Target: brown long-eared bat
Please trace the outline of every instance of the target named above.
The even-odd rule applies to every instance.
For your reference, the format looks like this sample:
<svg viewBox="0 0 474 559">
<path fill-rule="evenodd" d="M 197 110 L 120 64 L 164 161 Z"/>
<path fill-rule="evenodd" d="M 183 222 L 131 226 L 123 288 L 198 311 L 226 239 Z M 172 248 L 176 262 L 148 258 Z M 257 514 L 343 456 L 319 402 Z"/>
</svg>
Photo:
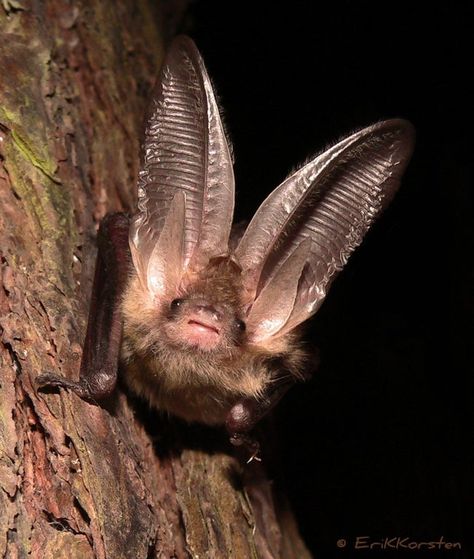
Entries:
<svg viewBox="0 0 474 559">
<path fill-rule="evenodd" d="M 233 445 L 252 444 L 249 432 L 295 381 L 304 377 L 306 353 L 300 343 L 299 326 L 319 309 L 333 280 L 362 239 L 373 221 L 393 197 L 413 150 L 414 132 L 409 122 L 397 119 L 380 122 L 349 135 L 301 167 L 272 192 L 261 205 L 243 234 L 233 230 L 234 184 L 232 160 L 210 80 L 195 44 L 183 35 L 174 40 L 163 63 L 148 118 L 138 181 L 138 211 L 131 220 L 124 214 L 107 215 L 99 228 L 99 247 L 90 312 L 79 381 L 73 381 L 51 374 L 40 375 L 38 384 L 70 388 L 84 398 L 96 400 L 111 394 L 116 384 L 119 358 L 123 364 L 127 385 L 154 406 L 189 421 L 226 426 Z"/>
</svg>

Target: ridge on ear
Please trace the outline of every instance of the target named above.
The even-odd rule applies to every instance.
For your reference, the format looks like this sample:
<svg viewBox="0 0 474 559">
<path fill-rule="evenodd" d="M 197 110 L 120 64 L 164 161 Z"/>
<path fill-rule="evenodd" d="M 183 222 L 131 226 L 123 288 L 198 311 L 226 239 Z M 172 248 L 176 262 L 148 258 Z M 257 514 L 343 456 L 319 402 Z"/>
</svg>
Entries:
<svg viewBox="0 0 474 559">
<path fill-rule="evenodd" d="M 130 231 L 130 245 L 133 253 L 141 255 L 137 270 L 145 284 L 149 281 L 143 278 L 155 264 L 150 267 L 148 262 L 156 250 L 158 240 L 162 232 L 173 201 L 177 193 L 184 194 L 184 236 L 181 266 L 183 271 L 191 260 L 198 262 L 203 258 L 227 252 L 234 205 L 234 179 L 231 158 L 218 108 L 207 71 L 197 49 L 192 40 L 184 36 L 179 36 L 174 40 L 167 53 L 154 91 L 142 149 L 142 159 L 138 182 L 138 212 L 132 221 Z"/>
<path fill-rule="evenodd" d="M 281 327 L 268 335 L 284 334 L 314 314 L 323 302 L 330 284 L 345 264 L 349 256 L 360 243 L 374 220 L 387 205 L 399 187 L 401 177 L 410 159 L 414 145 L 414 129 L 408 121 L 395 119 L 374 124 L 347 137 L 299 169 L 270 194 L 257 211 L 235 251 L 235 257 L 244 271 L 247 291 L 255 298 L 254 307 L 259 308 L 259 299 L 284 271 L 288 298 L 284 303 L 277 297 L 268 301 L 266 321 L 276 320 L 282 314 L 281 306 L 287 307 L 288 301 L 292 300 L 292 309 L 286 320 L 281 322 Z M 309 241 L 310 247 L 304 266 L 293 266 L 290 274 L 285 267 L 304 241 Z M 251 309 L 249 316 L 256 315 L 257 311 Z M 259 332 L 264 326 L 253 325 Z"/>
</svg>

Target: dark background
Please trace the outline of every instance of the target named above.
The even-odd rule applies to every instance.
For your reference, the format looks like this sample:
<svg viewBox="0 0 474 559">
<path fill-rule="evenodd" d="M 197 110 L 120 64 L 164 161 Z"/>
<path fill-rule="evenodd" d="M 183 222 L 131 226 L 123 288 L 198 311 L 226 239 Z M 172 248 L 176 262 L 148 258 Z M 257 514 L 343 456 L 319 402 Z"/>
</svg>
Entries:
<svg viewBox="0 0 474 559">
<path fill-rule="evenodd" d="M 193 36 L 200 49 L 219 95 L 235 150 L 238 217 L 250 217 L 265 195 L 278 185 L 292 167 L 345 133 L 383 118 L 405 117 L 417 127 L 416 151 L 396 199 L 351 259 L 308 329 L 308 338 L 321 349 L 322 364 L 310 383 L 294 388 L 280 405 L 278 419 L 287 487 L 304 538 L 316 557 L 474 557 L 472 546 L 474 529 L 472 491 L 472 372 L 469 343 L 472 338 L 472 171 L 472 142 L 467 140 L 474 99 L 467 83 L 473 72 L 470 16 L 448 3 L 446 8 L 405 6 L 395 3 L 368 4 L 359 2 L 315 3 L 238 3 L 206 0 L 192 3 L 182 30 Z M 460 541 L 464 551 L 393 552 L 353 551 L 356 536 L 370 536 L 372 540 L 405 535 L 416 541 Z M 348 547 L 339 550 L 336 541 L 343 537 Z"/>
</svg>

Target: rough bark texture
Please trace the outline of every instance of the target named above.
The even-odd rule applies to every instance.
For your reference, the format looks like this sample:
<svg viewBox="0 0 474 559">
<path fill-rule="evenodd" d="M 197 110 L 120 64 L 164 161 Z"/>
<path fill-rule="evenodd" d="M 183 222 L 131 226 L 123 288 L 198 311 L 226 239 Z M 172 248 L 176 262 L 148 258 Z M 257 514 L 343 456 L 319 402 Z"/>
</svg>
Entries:
<svg viewBox="0 0 474 559">
<path fill-rule="evenodd" d="M 246 469 L 235 459 L 222 433 L 164 422 L 156 416 L 136 418 L 143 404 L 131 401 L 120 389 L 106 408 L 91 405 L 68 393 L 36 393 L 33 379 L 42 372 L 50 371 L 77 378 L 95 257 L 95 230 L 105 212 L 133 208 L 141 125 L 147 96 L 163 54 L 162 25 L 156 1 L 1 0 L 0 7 L 0 368 L 0 557 L 78 558 L 275 557 L 303 559 L 308 556 L 291 514 L 258 464 Z M 144 427 L 152 420 L 154 429 Z"/>
</svg>

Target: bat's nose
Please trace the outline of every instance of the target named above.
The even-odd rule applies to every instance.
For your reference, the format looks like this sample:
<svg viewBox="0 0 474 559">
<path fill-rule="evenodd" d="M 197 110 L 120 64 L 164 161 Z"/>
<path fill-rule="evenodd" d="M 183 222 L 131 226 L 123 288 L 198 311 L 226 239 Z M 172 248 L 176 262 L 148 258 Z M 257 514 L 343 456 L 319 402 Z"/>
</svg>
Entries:
<svg viewBox="0 0 474 559">
<path fill-rule="evenodd" d="M 215 321 L 220 321 L 222 318 L 222 312 L 213 305 L 206 301 L 197 301 L 195 304 L 195 308 L 197 313 L 204 315 L 210 318 Z"/>
</svg>

